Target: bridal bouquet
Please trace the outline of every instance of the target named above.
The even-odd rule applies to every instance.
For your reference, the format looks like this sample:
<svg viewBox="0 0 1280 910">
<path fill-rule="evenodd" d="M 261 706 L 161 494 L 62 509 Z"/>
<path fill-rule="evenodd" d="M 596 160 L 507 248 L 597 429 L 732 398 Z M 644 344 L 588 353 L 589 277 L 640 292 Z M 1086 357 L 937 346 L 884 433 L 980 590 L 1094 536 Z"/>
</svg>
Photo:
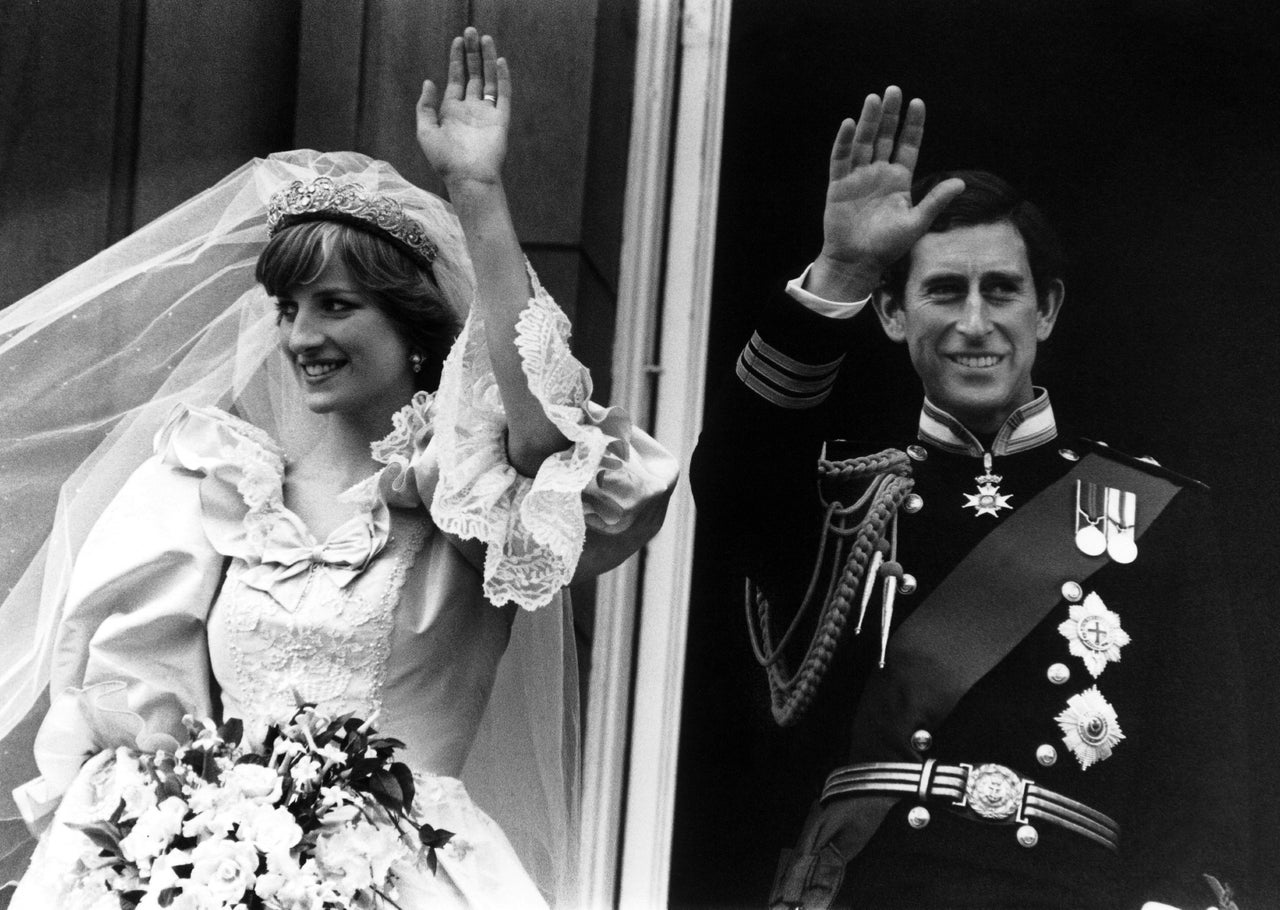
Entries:
<svg viewBox="0 0 1280 910">
<path fill-rule="evenodd" d="M 392 758 L 401 742 L 377 735 L 368 723 L 349 715 L 330 719 L 303 705 L 287 723 L 269 726 L 260 747 L 245 745 L 239 719 L 222 725 L 185 718 L 191 741 L 175 752 L 140 755 L 120 749 L 103 803 L 106 819 L 76 826 L 91 842 L 76 864 L 75 906 L 100 910 L 215 910 L 321 910 L 394 906 L 396 866 L 421 860 L 435 873 L 437 852 L 453 835 L 411 818 L 414 784 L 408 767 Z"/>
</svg>

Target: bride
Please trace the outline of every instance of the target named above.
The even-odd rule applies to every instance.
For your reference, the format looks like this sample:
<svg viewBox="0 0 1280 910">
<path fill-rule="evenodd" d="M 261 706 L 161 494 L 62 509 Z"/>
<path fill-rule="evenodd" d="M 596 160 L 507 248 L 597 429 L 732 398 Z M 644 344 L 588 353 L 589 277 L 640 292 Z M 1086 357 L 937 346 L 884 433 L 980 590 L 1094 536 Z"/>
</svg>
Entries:
<svg viewBox="0 0 1280 910">
<path fill-rule="evenodd" d="M 389 165 L 352 153 L 290 152 L 251 163 L 166 216 L 0 315 L 0 362 L 30 383 L 0 444 L 6 487 L 42 501 L 31 477 L 66 479 L 51 533 L 35 547 L 11 532 L 0 650 L 0 727 L 9 755 L 46 683 L 51 700 L 33 744 L 40 775 L 14 794 L 29 828 L 43 834 L 10 906 L 36 909 L 94 902 L 73 871 L 88 842 L 71 824 L 92 821 L 127 755 L 177 747 L 185 715 L 244 718 L 246 730 L 261 729 L 305 701 L 328 713 L 356 712 L 401 741 L 417 782 L 416 816 L 457 833 L 435 873 L 412 867 L 398 881 L 398 906 L 526 907 L 568 897 L 572 887 L 577 685 L 565 584 L 617 566 L 658 529 L 676 473 L 674 460 L 620 412 L 590 402 L 590 376 L 568 351 L 568 321 L 527 268 L 511 224 L 500 175 L 507 144 L 511 78 L 491 39 L 471 29 L 453 42 L 444 93 L 426 81 L 417 109 L 418 144 L 448 189 L 453 207 L 404 181 Z M 12 518 L 31 538 L 43 501 Z"/>
</svg>

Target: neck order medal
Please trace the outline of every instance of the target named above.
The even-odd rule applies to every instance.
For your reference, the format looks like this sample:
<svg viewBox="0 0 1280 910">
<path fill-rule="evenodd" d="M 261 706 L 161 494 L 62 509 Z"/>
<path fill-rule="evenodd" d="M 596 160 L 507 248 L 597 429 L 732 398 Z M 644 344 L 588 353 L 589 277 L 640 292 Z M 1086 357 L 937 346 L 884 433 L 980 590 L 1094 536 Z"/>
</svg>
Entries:
<svg viewBox="0 0 1280 910">
<path fill-rule="evenodd" d="M 999 486 L 1004 477 L 992 473 L 992 456 L 990 452 L 983 452 L 983 473 L 975 477 L 978 492 L 971 494 L 963 494 L 965 498 L 964 508 L 974 508 L 976 516 L 988 515 L 997 516 L 1000 509 L 1013 509 L 1009 504 L 1012 494 L 1001 494 Z"/>
</svg>

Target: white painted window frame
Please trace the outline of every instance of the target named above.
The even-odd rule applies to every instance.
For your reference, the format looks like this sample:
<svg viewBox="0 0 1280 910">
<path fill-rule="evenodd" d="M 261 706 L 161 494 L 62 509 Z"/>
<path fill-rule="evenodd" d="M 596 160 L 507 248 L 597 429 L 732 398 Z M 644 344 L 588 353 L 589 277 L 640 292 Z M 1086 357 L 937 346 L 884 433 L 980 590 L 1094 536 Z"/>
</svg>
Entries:
<svg viewBox="0 0 1280 910">
<path fill-rule="evenodd" d="M 701 425 L 713 263 L 731 0 L 641 0 L 638 11 L 637 53 L 611 403 L 627 408 L 687 465 Z M 584 753 L 580 902 L 583 907 L 657 908 L 667 904 L 688 608 L 692 574 L 695 512 L 687 481 L 682 480 L 673 496 L 664 528 L 646 548 L 643 561 L 634 560 L 602 579 L 599 591 Z"/>
</svg>

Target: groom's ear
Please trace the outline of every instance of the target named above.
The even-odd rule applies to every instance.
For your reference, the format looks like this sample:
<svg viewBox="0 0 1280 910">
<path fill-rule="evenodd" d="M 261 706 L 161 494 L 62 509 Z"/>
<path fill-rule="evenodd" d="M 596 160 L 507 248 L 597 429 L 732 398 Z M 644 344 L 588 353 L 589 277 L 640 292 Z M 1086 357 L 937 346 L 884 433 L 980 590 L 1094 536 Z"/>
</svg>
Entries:
<svg viewBox="0 0 1280 910">
<path fill-rule="evenodd" d="M 882 286 L 873 294 L 872 305 L 880 321 L 883 330 L 889 339 L 898 343 L 902 343 L 906 341 L 905 314 L 901 295 L 895 293 Z"/>
</svg>

